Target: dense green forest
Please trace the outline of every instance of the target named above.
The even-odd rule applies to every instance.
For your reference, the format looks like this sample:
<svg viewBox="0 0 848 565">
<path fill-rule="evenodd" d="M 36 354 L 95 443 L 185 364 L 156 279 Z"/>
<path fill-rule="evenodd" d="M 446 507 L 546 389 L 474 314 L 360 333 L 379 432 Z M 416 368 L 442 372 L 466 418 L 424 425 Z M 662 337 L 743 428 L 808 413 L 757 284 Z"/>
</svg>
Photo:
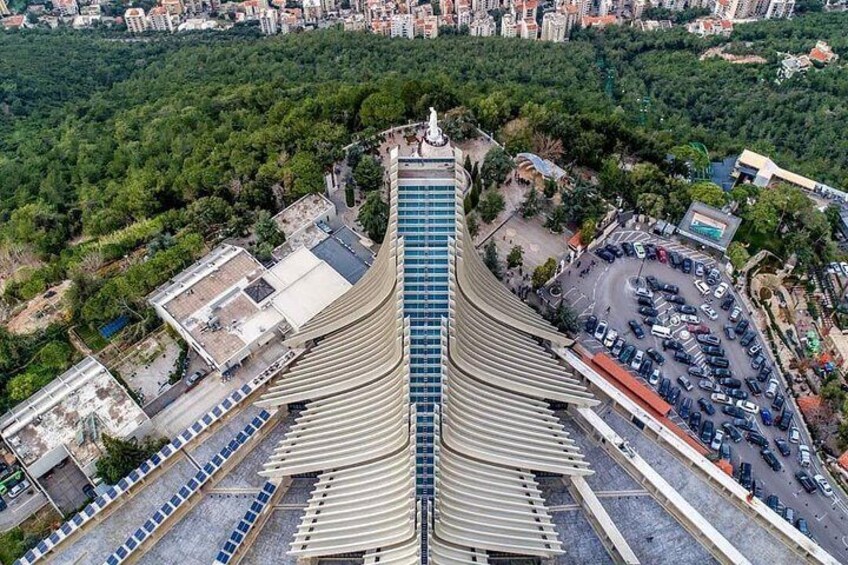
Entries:
<svg viewBox="0 0 848 565">
<path fill-rule="evenodd" d="M 143 299 L 152 289 L 203 252 L 204 244 L 223 235 L 244 235 L 254 222 L 266 224 L 268 214 L 305 193 L 323 188 L 322 177 L 352 140 L 365 139 L 388 125 L 424 119 L 430 105 L 497 134 L 514 150 L 527 147 L 536 132 L 563 148 L 557 156 L 562 165 L 577 164 L 598 171 L 602 195 L 659 215 L 678 217 L 696 192 L 679 178 L 680 166 L 665 159 L 673 148 L 697 139 L 720 158 L 749 146 L 771 154 L 780 164 L 836 186 L 848 186 L 848 75 L 843 62 L 776 85 L 778 52 L 806 53 L 818 40 L 828 40 L 836 52 L 848 55 L 848 14 L 811 14 L 797 19 L 736 26 L 731 48 L 764 56 L 768 64 L 734 65 L 718 59 L 698 60 L 705 50 L 728 40 L 696 38 L 681 28 L 662 33 L 640 33 L 626 28 L 580 32 L 566 45 L 497 38 L 443 37 L 436 40 L 399 41 L 367 34 L 329 30 L 266 38 L 249 29 L 134 39 L 120 32 L 26 31 L 0 34 L 0 249 L 30 252 L 41 263 L 5 283 L 5 299 L 14 302 L 31 298 L 61 279 L 71 278 L 70 322 L 90 331 L 124 313 L 143 324 L 153 318 Z M 0 329 L 0 405 L 26 396 L 73 360 L 61 327 L 21 339 Z M 791 195 L 751 211 L 762 219 L 761 239 L 790 251 L 808 249 L 809 262 L 826 257 L 833 251 L 827 238 L 808 245 L 826 226 L 817 215 L 793 205 Z M 559 210 L 560 220 L 582 225 L 594 193 L 586 189 L 586 206 Z M 780 236 L 789 208 L 799 236 L 787 243 Z M 621 171 L 621 160 L 641 162 L 630 173 Z"/>
</svg>

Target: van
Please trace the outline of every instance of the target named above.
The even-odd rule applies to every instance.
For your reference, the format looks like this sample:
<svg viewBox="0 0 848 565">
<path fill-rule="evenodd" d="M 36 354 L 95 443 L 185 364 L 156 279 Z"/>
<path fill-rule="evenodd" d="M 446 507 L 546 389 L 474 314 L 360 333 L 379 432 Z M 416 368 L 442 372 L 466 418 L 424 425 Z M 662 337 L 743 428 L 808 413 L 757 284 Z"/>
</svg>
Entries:
<svg viewBox="0 0 848 565">
<path fill-rule="evenodd" d="M 671 329 L 667 327 L 658 325 L 654 325 L 651 329 L 651 334 L 656 337 L 663 339 L 669 338 L 672 334 Z"/>
<path fill-rule="evenodd" d="M 769 380 L 765 393 L 766 398 L 774 398 L 777 392 L 779 384 L 777 380 L 773 378 Z"/>
</svg>

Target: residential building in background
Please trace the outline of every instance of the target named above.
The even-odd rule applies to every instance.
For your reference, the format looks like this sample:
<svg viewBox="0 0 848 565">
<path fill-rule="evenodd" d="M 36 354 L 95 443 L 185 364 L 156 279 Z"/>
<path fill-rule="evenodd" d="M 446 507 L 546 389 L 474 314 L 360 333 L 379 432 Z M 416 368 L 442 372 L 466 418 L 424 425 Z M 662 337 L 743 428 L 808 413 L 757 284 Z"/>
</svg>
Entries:
<svg viewBox="0 0 848 565">
<path fill-rule="evenodd" d="M 397 14 L 392 16 L 391 21 L 391 28 L 390 35 L 394 38 L 399 38 L 414 39 L 414 20 L 412 14 Z"/>
<path fill-rule="evenodd" d="M 496 27 L 494 19 L 488 15 L 481 15 L 479 14 L 468 24 L 469 28 L 469 35 L 477 37 L 488 37 L 496 35 Z"/>
<path fill-rule="evenodd" d="M 268 35 L 273 35 L 278 33 L 279 29 L 279 12 L 275 9 L 266 9 L 260 13 L 259 18 L 260 28 L 263 34 Z"/>
<path fill-rule="evenodd" d="M 130 8 L 124 12 L 124 21 L 127 28 L 131 33 L 142 33 L 146 31 L 148 26 L 147 19 L 144 9 L 140 8 Z"/>
<path fill-rule="evenodd" d="M 171 17 L 166 8 L 160 5 L 153 8 L 151 10 L 148 17 L 150 30 L 163 32 L 174 32 L 175 28 Z"/>
<path fill-rule="evenodd" d="M 561 42 L 566 41 L 568 37 L 568 19 L 566 15 L 554 12 L 549 12 L 543 16 L 541 36 L 541 41 Z"/>
</svg>

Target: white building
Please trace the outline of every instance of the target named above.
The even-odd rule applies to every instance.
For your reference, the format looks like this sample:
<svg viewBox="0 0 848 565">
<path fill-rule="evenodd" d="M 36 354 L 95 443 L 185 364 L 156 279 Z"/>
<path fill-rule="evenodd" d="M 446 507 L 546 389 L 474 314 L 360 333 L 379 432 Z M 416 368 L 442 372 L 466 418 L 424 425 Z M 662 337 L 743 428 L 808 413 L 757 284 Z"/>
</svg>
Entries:
<svg viewBox="0 0 848 565">
<path fill-rule="evenodd" d="M 502 16 L 501 25 L 501 36 L 511 38 L 517 36 L 517 28 L 515 18 L 512 14 L 507 13 Z"/>
<path fill-rule="evenodd" d="M 62 17 L 72 17 L 79 14 L 79 6 L 76 0 L 54 0 L 53 3 L 54 10 Z"/>
<path fill-rule="evenodd" d="M 157 6 L 152 8 L 149 14 L 149 28 L 155 31 L 168 32 L 173 32 L 175 29 L 172 18 L 165 7 L 161 6 Z"/>
<path fill-rule="evenodd" d="M 132 33 L 144 33 L 147 29 L 147 18 L 144 9 L 140 8 L 130 8 L 124 12 L 124 20 L 128 30 Z"/>
<path fill-rule="evenodd" d="M 392 16 L 391 21 L 391 30 L 390 34 L 393 38 L 398 37 L 410 39 L 414 39 L 414 20 L 412 14 L 397 14 Z"/>
<path fill-rule="evenodd" d="M 279 12 L 275 9 L 267 9 L 260 12 L 259 19 L 260 28 L 263 34 L 268 35 L 276 35 L 279 31 Z"/>
<path fill-rule="evenodd" d="M 482 37 L 486 37 L 495 36 L 496 30 L 495 19 L 488 15 L 479 16 L 479 15 L 469 24 L 469 33 L 471 36 Z"/>
<path fill-rule="evenodd" d="M 353 31 L 365 31 L 367 28 L 367 23 L 363 14 L 356 13 L 358 14 L 353 14 L 344 19 L 344 31 L 348 32 Z"/>
<path fill-rule="evenodd" d="M 778 19 L 791 18 L 794 12 L 795 0 L 770 0 L 765 14 L 765 18 L 770 19 Z"/>
<path fill-rule="evenodd" d="M 568 35 L 568 24 L 567 17 L 563 14 L 550 12 L 543 15 L 541 38 L 542 41 L 561 42 L 567 41 Z"/>
</svg>

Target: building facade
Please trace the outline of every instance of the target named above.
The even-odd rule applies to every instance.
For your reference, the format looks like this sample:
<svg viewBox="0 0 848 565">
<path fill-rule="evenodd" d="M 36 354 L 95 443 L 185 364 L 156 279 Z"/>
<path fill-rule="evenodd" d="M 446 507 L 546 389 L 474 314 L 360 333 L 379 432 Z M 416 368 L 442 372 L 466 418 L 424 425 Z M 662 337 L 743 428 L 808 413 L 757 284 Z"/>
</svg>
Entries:
<svg viewBox="0 0 848 565">
<path fill-rule="evenodd" d="M 147 20 L 145 12 L 142 8 L 131 8 L 126 10 L 124 16 L 124 20 L 128 30 L 132 33 L 144 33 L 147 29 Z"/>
</svg>

